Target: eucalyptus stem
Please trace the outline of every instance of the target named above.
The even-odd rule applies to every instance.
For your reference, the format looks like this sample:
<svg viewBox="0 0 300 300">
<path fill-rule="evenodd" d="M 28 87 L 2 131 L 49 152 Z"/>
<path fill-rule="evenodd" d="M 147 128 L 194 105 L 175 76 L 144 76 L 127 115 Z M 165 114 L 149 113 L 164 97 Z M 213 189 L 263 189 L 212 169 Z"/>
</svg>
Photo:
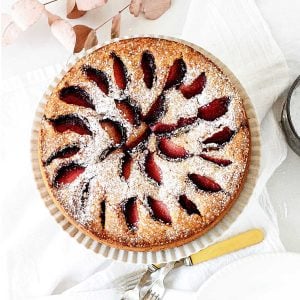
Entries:
<svg viewBox="0 0 300 300">
<path fill-rule="evenodd" d="M 96 31 L 102 27 L 114 18 L 114 16 L 111 17 L 101 24 L 94 29 Z M 117 12 L 120 13 L 121 13 L 128 8 L 130 4 L 128 4 L 119 11 Z M 54 0 L 56 1 L 58 0 Z"/>
<path fill-rule="evenodd" d="M 45 6 L 54 2 L 59 1 L 57 0 L 52 0 L 50 1 L 49 1 L 43 4 L 44 6 L 45 4 Z"/>
</svg>

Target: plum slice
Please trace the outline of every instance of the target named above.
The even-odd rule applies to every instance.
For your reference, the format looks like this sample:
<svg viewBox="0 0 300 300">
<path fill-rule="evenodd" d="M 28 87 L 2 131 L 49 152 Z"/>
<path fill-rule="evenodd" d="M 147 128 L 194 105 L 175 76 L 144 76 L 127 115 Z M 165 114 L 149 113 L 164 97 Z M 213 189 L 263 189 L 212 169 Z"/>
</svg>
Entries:
<svg viewBox="0 0 300 300">
<path fill-rule="evenodd" d="M 130 103 L 131 102 L 127 99 L 125 100 L 115 100 L 115 103 L 117 108 L 122 115 L 129 123 L 133 125 L 137 125 L 140 124 L 140 111 L 138 107 Z"/>
<path fill-rule="evenodd" d="M 115 145 L 115 146 L 119 146 L 123 144 L 125 142 L 126 136 L 125 128 L 119 122 L 111 120 L 112 119 L 102 119 L 104 120 L 100 120 L 100 126 L 106 131 L 109 136 L 113 141 Z"/>
<path fill-rule="evenodd" d="M 95 107 L 89 95 L 85 90 L 78 86 L 70 86 L 62 88 L 59 93 L 59 99 L 64 102 L 68 104 L 71 104 L 84 107 L 87 108 L 95 109 Z"/>
<path fill-rule="evenodd" d="M 57 187 L 61 187 L 59 186 L 69 184 L 71 183 L 81 174 L 85 171 L 85 167 L 77 164 L 75 163 L 71 163 L 71 164 L 64 166 L 63 166 L 58 170 L 56 175 L 54 179 L 54 185 Z"/>
<path fill-rule="evenodd" d="M 88 79 L 96 83 L 96 84 L 104 94 L 108 95 L 109 91 L 109 83 L 107 75 L 102 71 L 98 69 L 96 69 L 90 66 L 84 66 L 82 69 L 84 74 L 86 75 Z"/>
<path fill-rule="evenodd" d="M 101 223 L 102 228 L 104 229 L 105 227 L 106 211 L 106 203 L 105 199 L 101 199 L 103 200 L 100 203 L 100 210 L 99 215 Z"/>
<path fill-rule="evenodd" d="M 210 156 L 205 154 L 200 154 L 199 156 L 205 160 L 212 162 L 220 166 L 227 166 L 231 164 L 233 162 L 230 160 L 224 159 Z"/>
<path fill-rule="evenodd" d="M 214 143 L 219 145 L 223 145 L 225 143 L 229 142 L 235 132 L 233 131 L 228 127 L 224 127 L 223 129 L 215 133 L 211 136 L 204 140 L 203 143 L 206 144 Z"/>
<path fill-rule="evenodd" d="M 189 99 L 195 96 L 196 95 L 201 94 L 206 84 L 206 77 L 204 72 L 203 71 L 191 84 L 187 85 L 183 85 L 183 84 L 178 88 L 186 99 Z"/>
<path fill-rule="evenodd" d="M 162 173 L 160 168 L 155 161 L 154 157 L 154 153 L 150 152 L 149 152 L 145 159 L 145 171 L 148 176 L 159 184 L 161 184 L 162 180 Z"/>
<path fill-rule="evenodd" d="M 138 226 L 139 217 L 138 214 L 137 199 L 136 197 L 132 197 L 125 201 L 125 202 L 123 205 L 123 211 L 127 225 L 129 229 L 134 231 L 137 230 Z"/>
<path fill-rule="evenodd" d="M 135 128 L 133 128 L 133 131 L 128 138 L 125 144 L 125 149 L 127 150 L 131 150 L 135 148 L 147 140 L 150 134 L 151 133 L 149 128 L 146 123 L 142 122 L 140 126 Z"/>
<path fill-rule="evenodd" d="M 229 98 L 227 97 L 223 97 L 214 100 L 209 103 L 205 105 L 200 107 L 198 110 L 198 117 L 204 120 L 209 121 L 213 121 L 218 118 L 224 115 L 228 110 L 228 106 L 230 102 Z"/>
<path fill-rule="evenodd" d="M 150 89 L 152 88 L 153 84 L 155 71 L 156 69 L 154 56 L 148 51 L 146 51 L 142 54 L 141 65 L 142 69 L 144 74 L 143 79 L 147 88 Z"/>
<path fill-rule="evenodd" d="M 143 118 L 144 121 L 148 124 L 152 124 L 156 122 L 165 114 L 166 108 L 166 100 L 164 95 L 162 94 L 160 94 L 157 98 L 152 104 L 148 112 L 147 113 Z"/>
<path fill-rule="evenodd" d="M 128 81 L 127 78 L 127 70 L 123 62 L 119 56 L 118 56 L 113 52 L 112 51 L 111 56 L 113 59 L 113 71 L 116 84 L 121 90 L 125 90 L 127 86 Z"/>
<path fill-rule="evenodd" d="M 186 65 L 183 59 L 181 57 L 180 59 L 176 59 L 173 63 L 174 64 L 170 67 L 169 71 L 165 85 L 164 90 L 170 89 L 172 87 L 178 87 L 181 83 L 186 73 Z"/>
<path fill-rule="evenodd" d="M 130 176 L 131 172 L 131 170 L 133 163 L 134 162 L 132 157 L 126 152 L 124 156 L 121 161 L 122 162 L 121 167 L 121 174 L 127 181 Z"/>
<path fill-rule="evenodd" d="M 68 158 L 71 157 L 77 153 L 80 149 L 78 146 L 74 145 L 70 145 L 65 147 L 64 148 L 59 150 L 55 152 L 46 160 L 45 165 L 49 165 L 54 159 Z"/>
<path fill-rule="evenodd" d="M 201 215 L 195 204 L 189 199 L 188 199 L 186 195 L 180 195 L 179 199 L 179 203 L 182 208 L 186 211 L 188 215 L 197 214 L 197 215 Z"/>
<path fill-rule="evenodd" d="M 157 200 L 149 196 L 148 195 L 147 200 L 148 204 L 151 209 L 151 217 L 155 220 L 161 221 L 162 222 L 166 224 L 171 224 L 172 222 L 171 216 L 167 207 L 166 204 L 159 200 Z"/>
<path fill-rule="evenodd" d="M 201 175 L 192 173 L 188 175 L 189 179 L 201 190 L 209 192 L 218 192 L 222 190 L 221 186 L 212 179 L 208 177 Z"/>
<path fill-rule="evenodd" d="M 80 203 L 80 208 L 81 210 L 85 208 L 86 206 L 89 194 L 90 181 L 89 181 L 85 183 L 84 183 L 81 196 Z"/>
<path fill-rule="evenodd" d="M 69 114 L 71 115 L 62 115 L 55 119 L 51 119 L 49 120 L 56 132 L 63 133 L 67 131 L 72 131 L 78 134 L 83 135 L 92 135 L 91 131 L 86 124 L 86 123 L 87 122 L 75 115 Z"/>
<path fill-rule="evenodd" d="M 189 154 L 188 153 L 182 146 L 177 145 L 169 139 L 164 137 L 160 139 L 158 143 L 158 148 L 162 154 L 169 158 L 174 159 L 182 159 L 187 158 Z"/>
<path fill-rule="evenodd" d="M 161 134 L 165 134 L 170 133 L 177 130 L 178 129 L 191 125 L 197 120 L 197 117 L 188 117 L 190 118 L 180 117 L 176 124 L 170 124 L 160 123 L 160 122 L 150 126 L 152 132 L 159 135 Z"/>
</svg>

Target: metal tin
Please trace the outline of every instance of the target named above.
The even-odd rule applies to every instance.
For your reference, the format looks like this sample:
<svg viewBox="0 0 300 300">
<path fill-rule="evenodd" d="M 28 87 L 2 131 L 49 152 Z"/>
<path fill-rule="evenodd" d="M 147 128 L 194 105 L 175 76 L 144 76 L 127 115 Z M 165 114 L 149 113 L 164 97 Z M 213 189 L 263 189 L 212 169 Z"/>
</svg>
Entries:
<svg viewBox="0 0 300 300">
<path fill-rule="evenodd" d="M 287 99 L 285 103 L 282 111 L 281 120 L 282 127 L 285 133 L 287 141 L 289 145 L 298 156 L 300 156 L 300 132 L 297 133 L 297 132 L 294 126 L 293 121 L 290 114 L 291 108 L 290 108 L 292 96 L 295 90 L 300 84 L 300 75 L 299 75 L 292 85 L 288 93 Z"/>
</svg>

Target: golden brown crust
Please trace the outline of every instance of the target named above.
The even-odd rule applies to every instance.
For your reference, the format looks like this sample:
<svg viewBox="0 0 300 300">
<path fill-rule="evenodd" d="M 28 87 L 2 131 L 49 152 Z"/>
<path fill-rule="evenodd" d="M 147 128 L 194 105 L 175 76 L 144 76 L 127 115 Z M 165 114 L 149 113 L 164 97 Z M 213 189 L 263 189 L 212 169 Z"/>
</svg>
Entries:
<svg viewBox="0 0 300 300">
<path fill-rule="evenodd" d="M 39 160 L 42 175 L 48 191 L 56 205 L 70 222 L 95 240 L 117 248 L 136 251 L 155 251 L 179 246 L 198 238 L 218 223 L 230 209 L 240 194 L 248 171 L 250 156 L 250 131 L 242 99 L 234 86 L 222 71 L 207 58 L 189 47 L 178 43 L 160 39 L 146 38 L 137 38 L 122 41 L 104 46 L 77 62 L 52 92 L 45 107 L 45 117 L 41 125 L 39 140 Z M 132 189 L 137 189 L 140 196 L 145 189 L 146 194 L 167 204 L 172 220 L 171 226 L 153 219 L 144 196 L 137 199 L 139 220 L 138 230 L 133 230 L 128 228 L 122 208 L 122 204 L 126 199 L 122 189 L 122 196 L 119 200 L 117 191 L 109 191 L 103 183 L 103 178 L 110 180 L 114 176 L 114 186 L 126 186 L 123 179 L 116 179 L 116 173 L 111 172 L 111 176 L 95 178 L 89 192 L 93 196 L 86 213 L 79 212 L 80 193 L 86 180 L 85 173 L 81 175 L 72 184 L 58 188 L 53 185 L 55 175 L 61 166 L 74 161 L 88 168 L 95 163 L 88 148 L 94 151 L 99 145 L 111 143 L 109 137 L 95 128 L 97 122 L 104 115 L 112 113 L 99 106 L 94 110 L 64 103 L 59 98 L 59 92 L 64 86 L 77 85 L 83 87 L 98 101 L 105 104 L 117 97 L 123 97 L 114 82 L 111 55 L 112 50 L 122 59 L 131 78 L 126 92 L 140 105 L 143 114 L 148 111 L 151 105 L 161 92 L 166 81 L 169 69 L 175 59 L 182 58 L 187 66 L 187 73 L 183 81 L 187 85 L 203 71 L 207 77 L 207 84 L 202 94 L 188 100 L 183 98 L 177 89 L 170 89 L 166 94 L 167 101 L 174 100 L 160 121 L 167 123 L 174 123 L 178 117 L 189 117 L 190 110 L 182 108 L 189 101 L 200 106 L 210 102 L 214 99 L 226 96 L 231 98 L 229 112 L 215 121 L 192 127 L 189 131 L 172 137 L 172 141 L 179 145 L 184 145 L 194 156 L 179 162 L 169 162 L 156 154 L 155 159 L 165 172 L 168 180 L 173 177 L 168 172 L 174 168 L 178 180 L 183 189 L 173 194 L 167 186 L 171 182 L 167 180 L 160 186 L 150 180 L 143 180 L 144 172 L 140 167 L 144 162 L 142 153 L 138 153 L 135 157 L 136 162 L 135 167 L 136 182 L 130 182 Z M 229 159 L 233 162 L 230 166 L 222 167 L 202 159 L 199 156 L 204 148 L 197 149 L 196 141 L 203 141 L 224 126 L 230 127 L 235 133 L 230 142 L 216 150 L 210 149 L 205 153 L 220 158 Z M 57 133 L 49 120 L 68 114 L 76 114 L 92 123 L 93 135 L 80 136 L 73 132 Z M 106 72 L 111 79 L 110 83 L 111 93 L 110 97 L 106 97 L 82 74 L 81 67 L 87 64 Z M 157 80 L 150 91 L 143 86 L 143 75 L 140 65 L 140 58 L 144 50 L 151 52 L 155 58 Z M 221 192 L 208 192 L 197 189 L 186 178 L 188 173 L 200 173 L 203 169 L 206 177 L 215 179 L 223 187 Z M 70 144 L 79 145 L 80 151 L 72 157 L 54 160 L 47 166 L 45 162 L 56 150 Z M 180 194 L 188 194 L 201 213 L 201 217 L 196 214 L 188 215 L 175 199 Z M 109 169 L 113 170 L 123 156 L 119 151 L 107 158 Z M 105 229 L 101 223 L 99 205 L 105 199 L 106 205 Z M 151 136 L 148 148 L 155 153 L 155 140 Z M 90 177 L 96 175 L 95 170 L 102 171 L 105 167 L 96 165 L 94 172 L 88 170 Z M 100 137 L 100 144 L 93 141 L 98 133 Z M 128 190 L 128 198 L 133 196 L 132 190 Z"/>
</svg>

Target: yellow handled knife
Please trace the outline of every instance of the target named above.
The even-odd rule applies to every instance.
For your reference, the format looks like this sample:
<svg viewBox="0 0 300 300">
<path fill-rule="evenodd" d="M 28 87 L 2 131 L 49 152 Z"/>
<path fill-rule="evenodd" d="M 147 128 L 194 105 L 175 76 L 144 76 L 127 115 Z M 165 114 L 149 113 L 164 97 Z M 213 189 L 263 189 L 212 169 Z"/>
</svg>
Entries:
<svg viewBox="0 0 300 300">
<path fill-rule="evenodd" d="M 196 264 L 230 253 L 244 248 L 260 243 L 264 238 L 264 232 L 260 229 L 251 229 L 251 230 L 244 232 L 223 241 L 221 241 L 209 246 L 206 248 L 184 259 L 184 265 L 192 265 Z"/>
<path fill-rule="evenodd" d="M 260 229 L 252 229 L 245 232 L 239 234 L 223 241 L 221 241 L 209 246 L 190 256 L 183 259 L 183 264 L 189 266 L 197 264 L 232 252 L 237 251 L 250 246 L 260 243 L 264 238 L 264 232 Z M 156 270 L 164 265 L 150 265 L 149 268 L 152 272 Z"/>
</svg>

